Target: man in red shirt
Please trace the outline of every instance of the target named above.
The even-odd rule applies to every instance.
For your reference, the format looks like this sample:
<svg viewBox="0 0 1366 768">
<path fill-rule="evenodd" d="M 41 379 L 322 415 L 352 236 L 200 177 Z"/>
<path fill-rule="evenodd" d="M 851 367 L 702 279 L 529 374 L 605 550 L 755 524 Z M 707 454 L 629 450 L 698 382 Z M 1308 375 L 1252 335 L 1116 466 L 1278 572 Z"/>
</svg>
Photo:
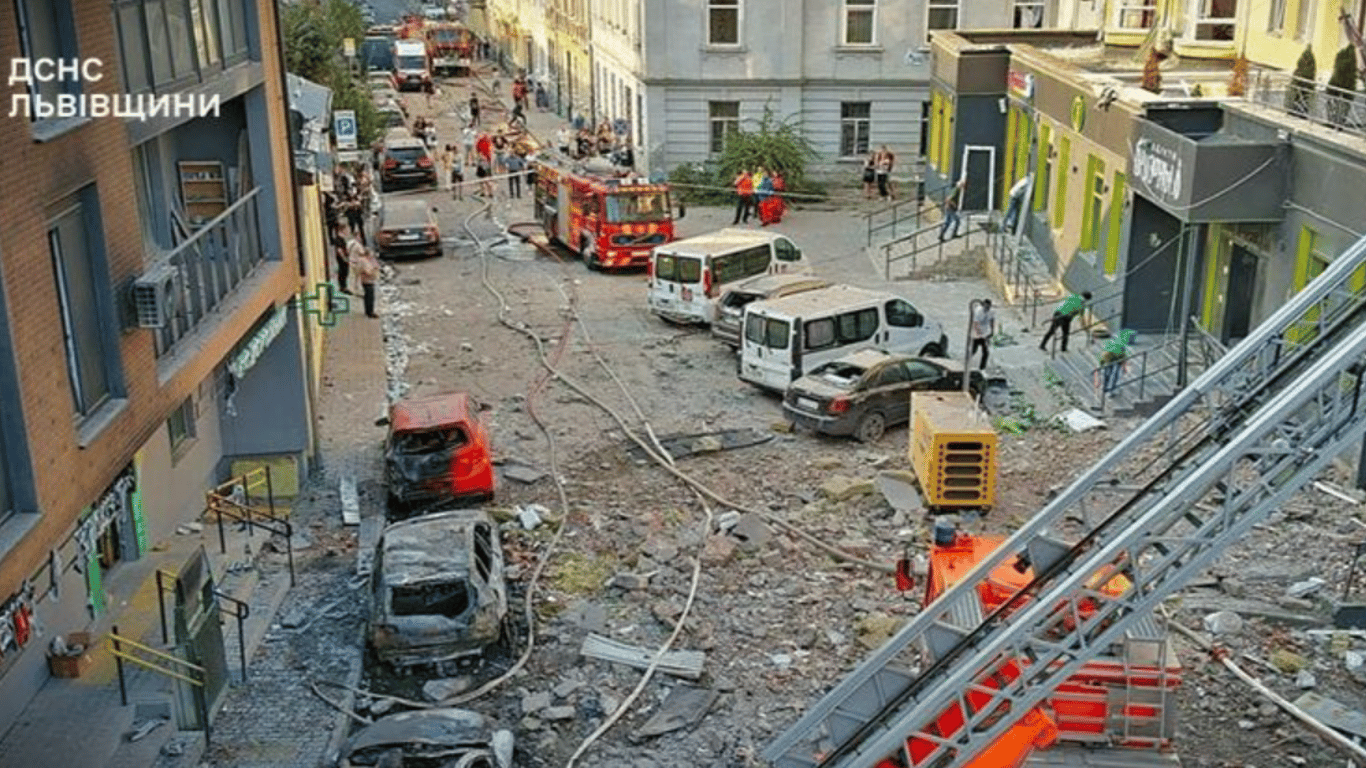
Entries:
<svg viewBox="0 0 1366 768">
<path fill-rule="evenodd" d="M 734 185 L 738 198 L 733 224 L 747 223 L 753 208 L 754 189 L 752 177 L 748 170 L 742 168 L 734 181 Z"/>
<path fill-rule="evenodd" d="M 476 153 L 491 165 L 492 161 L 493 151 L 492 141 L 489 135 L 482 131 L 476 139 L 475 148 Z"/>
</svg>

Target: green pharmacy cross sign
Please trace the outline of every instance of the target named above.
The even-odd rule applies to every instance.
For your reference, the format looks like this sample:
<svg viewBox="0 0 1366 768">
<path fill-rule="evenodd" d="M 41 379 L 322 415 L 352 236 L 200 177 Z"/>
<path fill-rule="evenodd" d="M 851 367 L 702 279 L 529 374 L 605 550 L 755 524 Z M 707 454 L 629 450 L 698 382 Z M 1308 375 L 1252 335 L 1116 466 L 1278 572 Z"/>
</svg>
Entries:
<svg viewBox="0 0 1366 768">
<path fill-rule="evenodd" d="M 330 327 L 336 324 L 338 315 L 349 313 L 350 299 L 344 295 L 338 295 L 331 283 L 322 282 L 315 284 L 315 292 L 300 295 L 304 313 L 317 315 L 319 323 L 324 326 Z"/>
</svg>

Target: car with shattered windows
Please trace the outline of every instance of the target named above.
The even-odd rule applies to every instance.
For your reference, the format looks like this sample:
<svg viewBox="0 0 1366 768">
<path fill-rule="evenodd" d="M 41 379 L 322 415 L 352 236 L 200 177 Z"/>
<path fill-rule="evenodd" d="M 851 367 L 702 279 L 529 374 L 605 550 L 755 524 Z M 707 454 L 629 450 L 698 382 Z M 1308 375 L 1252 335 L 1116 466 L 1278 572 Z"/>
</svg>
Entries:
<svg viewBox="0 0 1366 768">
<path fill-rule="evenodd" d="M 488 434 L 479 414 L 487 408 L 465 393 L 450 393 L 401 400 L 391 405 L 387 421 L 389 430 L 385 443 L 385 479 L 388 489 L 388 515 L 391 520 L 402 519 L 434 506 L 466 502 L 476 503 L 492 499 L 496 490 Z"/>
<path fill-rule="evenodd" d="M 398 669 L 432 665 L 444 672 L 462 660 L 478 659 L 487 647 L 503 639 L 509 611 L 503 552 L 496 522 L 483 510 L 448 510 L 393 524 L 384 529 L 373 560 L 369 643 L 379 661 Z"/>
<path fill-rule="evenodd" d="M 337 761 L 338 768 L 359 768 L 363 766 L 402 766 L 406 768 L 511 768 L 515 744 L 513 734 L 507 729 L 495 729 L 494 723 L 480 713 L 458 708 L 437 707 L 429 709 L 391 714 L 362 727 L 347 739 Z"/>
</svg>

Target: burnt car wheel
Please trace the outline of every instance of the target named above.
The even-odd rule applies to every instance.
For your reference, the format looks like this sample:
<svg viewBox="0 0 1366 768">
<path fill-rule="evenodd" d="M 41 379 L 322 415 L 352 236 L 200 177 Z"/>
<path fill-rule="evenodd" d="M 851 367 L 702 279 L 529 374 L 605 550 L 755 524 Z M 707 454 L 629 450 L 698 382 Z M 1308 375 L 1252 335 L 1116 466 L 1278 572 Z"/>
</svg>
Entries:
<svg viewBox="0 0 1366 768">
<path fill-rule="evenodd" d="M 886 426 L 885 418 L 879 412 L 868 412 L 860 418 L 855 428 L 854 437 L 859 441 L 865 443 L 875 442 L 884 434 Z"/>
</svg>

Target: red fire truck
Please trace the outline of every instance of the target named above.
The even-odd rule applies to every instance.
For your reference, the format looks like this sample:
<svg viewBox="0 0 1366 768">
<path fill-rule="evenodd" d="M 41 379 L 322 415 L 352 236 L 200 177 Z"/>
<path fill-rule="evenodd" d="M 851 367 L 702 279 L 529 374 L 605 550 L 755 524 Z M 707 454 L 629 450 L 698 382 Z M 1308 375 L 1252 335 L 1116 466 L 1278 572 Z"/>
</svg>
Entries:
<svg viewBox="0 0 1366 768">
<path fill-rule="evenodd" d="M 426 24 L 424 31 L 434 70 L 439 73 L 461 76 L 469 73 L 472 59 L 474 40 L 473 34 L 462 23 L 434 21 Z"/>
<path fill-rule="evenodd" d="M 537 160 L 532 166 L 537 178 L 535 193 L 535 216 L 547 235 L 580 255 L 590 269 L 646 266 L 654 247 L 675 239 L 669 186 L 637 178 L 614 175 L 611 171 L 574 167 L 552 161 Z"/>
</svg>

